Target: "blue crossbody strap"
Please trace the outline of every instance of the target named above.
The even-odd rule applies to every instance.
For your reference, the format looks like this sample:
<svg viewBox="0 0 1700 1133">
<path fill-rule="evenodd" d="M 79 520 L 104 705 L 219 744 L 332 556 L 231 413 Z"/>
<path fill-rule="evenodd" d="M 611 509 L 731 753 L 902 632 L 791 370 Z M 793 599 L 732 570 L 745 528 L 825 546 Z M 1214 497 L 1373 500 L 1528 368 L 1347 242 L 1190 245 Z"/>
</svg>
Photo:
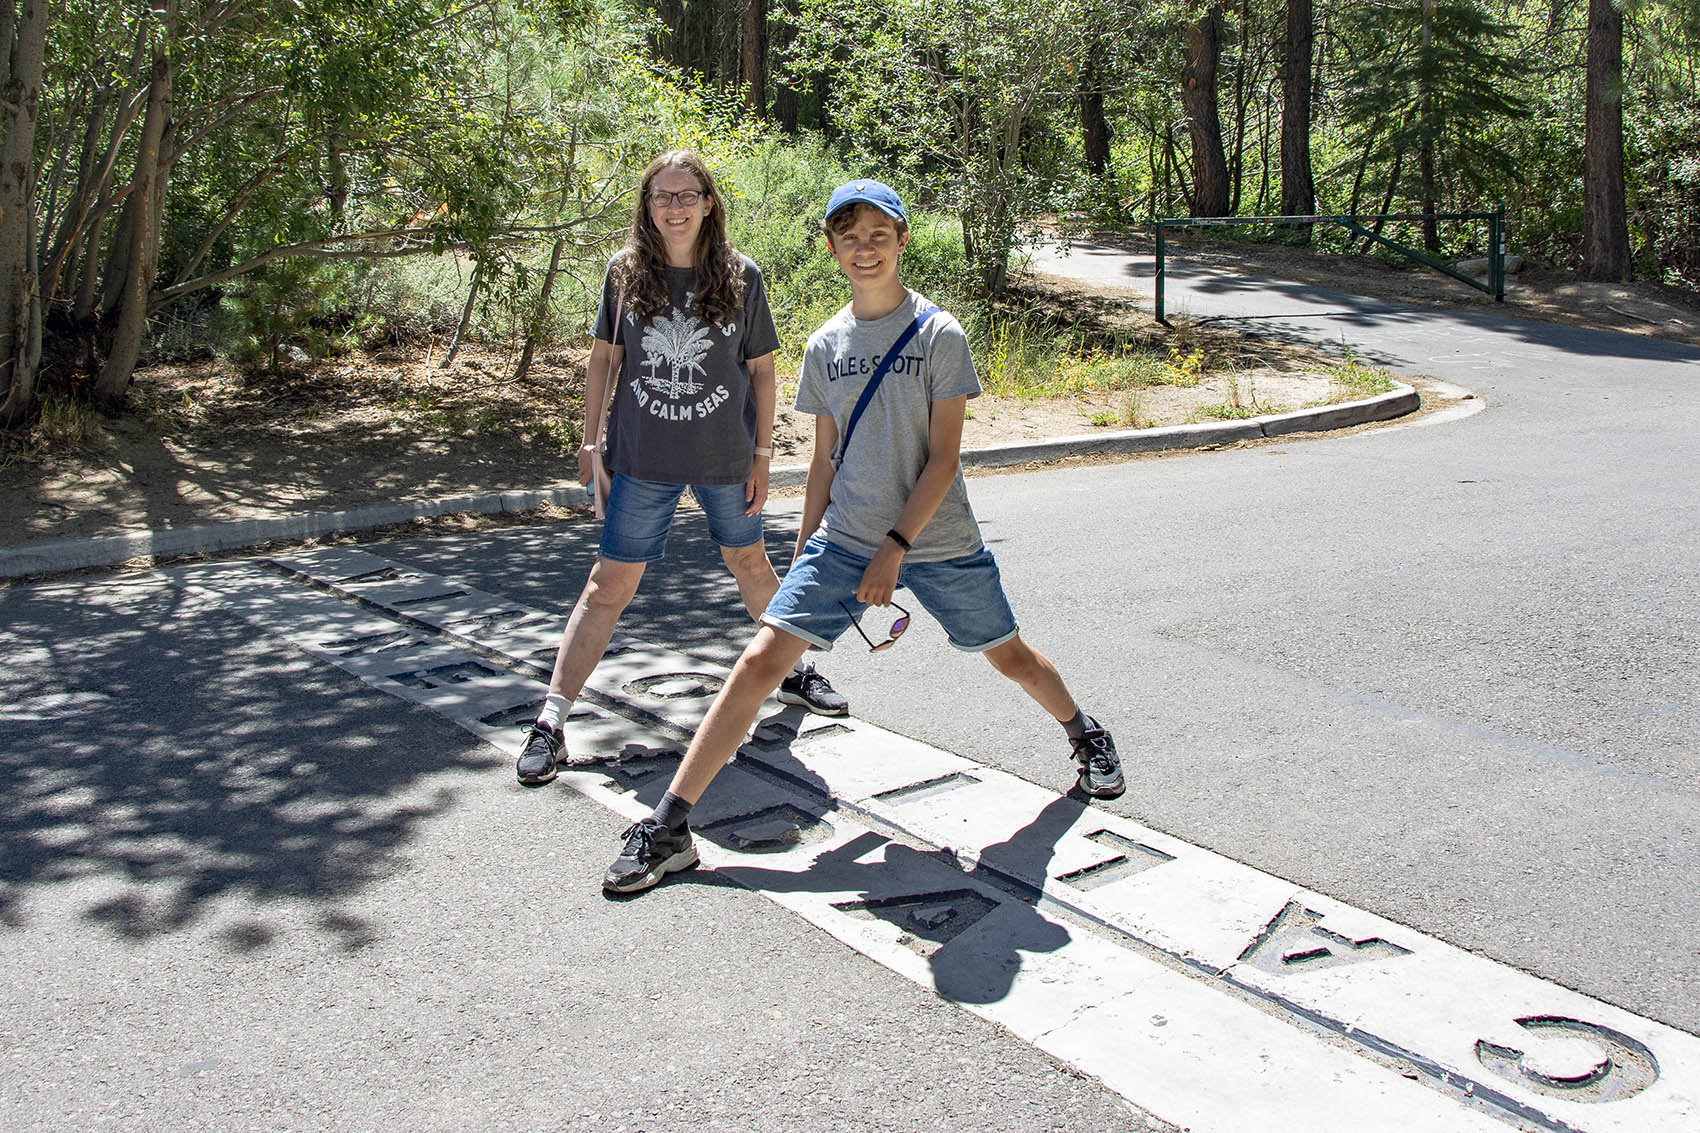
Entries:
<svg viewBox="0 0 1700 1133">
<path fill-rule="evenodd" d="M 892 364 L 923 325 L 941 309 L 936 306 L 928 306 L 917 314 L 886 353 L 875 370 L 852 412 L 839 445 L 834 467 L 841 466 L 851 437 L 857 424 Z"/>
</svg>

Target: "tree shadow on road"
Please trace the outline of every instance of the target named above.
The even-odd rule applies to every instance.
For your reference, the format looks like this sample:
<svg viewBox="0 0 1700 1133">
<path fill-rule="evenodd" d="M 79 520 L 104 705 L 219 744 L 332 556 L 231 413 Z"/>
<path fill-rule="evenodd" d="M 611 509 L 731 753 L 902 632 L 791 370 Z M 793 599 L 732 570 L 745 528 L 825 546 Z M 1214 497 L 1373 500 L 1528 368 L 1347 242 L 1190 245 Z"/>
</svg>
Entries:
<svg viewBox="0 0 1700 1133">
<path fill-rule="evenodd" d="M 1614 325 L 1655 322 L 1626 313 L 1605 299 L 1570 293 L 1542 295 L 1556 283 L 1530 285 L 1535 306 L 1559 310 L 1569 322 L 1545 321 L 1536 308 L 1496 303 L 1492 297 L 1426 268 L 1391 269 L 1367 266 L 1372 257 L 1318 257 L 1297 274 L 1322 273 L 1313 278 L 1277 278 L 1294 251 L 1250 243 L 1206 244 L 1172 241 L 1164 272 L 1169 282 L 1165 313 L 1290 344 L 1328 345 L 1327 339 L 1389 327 L 1426 327 L 1446 320 L 1536 346 L 1582 356 L 1685 362 L 1700 360 L 1700 349 L 1679 335 L 1663 338 L 1617 329 Z M 1098 279 L 1112 274 L 1122 286 L 1154 287 L 1155 261 L 1147 240 L 1123 249 L 1104 243 L 1081 242 L 1072 247 L 1087 273 Z M 1255 296 L 1257 311 L 1222 314 L 1207 304 L 1190 301 L 1190 297 Z M 1422 361 L 1349 343 L 1359 357 L 1388 365 L 1412 365 Z M 1348 290 L 1369 271 L 1380 271 L 1388 282 L 1370 289 L 1384 294 L 1364 294 Z M 1517 280 L 1508 283 L 1508 300 L 1516 299 Z M 1344 273 L 1331 281 L 1323 277 L 1331 270 Z M 1697 320 L 1686 320 L 1691 332 Z M 1633 297 L 1620 301 L 1633 307 Z"/>
<path fill-rule="evenodd" d="M 159 578 L 118 586 L 96 583 L 0 593 L 0 643 L 15 662 L 0 672 L 0 703 L 9 709 L 0 746 L 0 922 L 15 929 L 26 924 L 30 892 L 49 886 L 96 882 L 84 920 L 127 939 L 146 940 L 202 921 L 212 903 L 236 894 L 257 902 L 295 898 L 319 905 L 314 922 L 351 951 L 370 943 L 373 929 L 341 904 L 368 883 L 388 874 L 421 823 L 451 807 L 455 793 L 429 783 L 439 772 L 490 767 L 491 753 L 454 726 L 258 632 L 232 615 L 203 606 Z M 275 930 L 252 919 L 224 930 L 225 943 L 239 952 L 264 947 Z"/>
<path fill-rule="evenodd" d="M 622 617 L 617 632 L 729 666 L 756 633 L 700 511 L 681 507 L 668 539 L 665 557 L 647 568 L 637 594 Z M 565 618 L 577 600 L 596 557 L 601 524 L 580 520 L 485 532 L 474 538 L 415 540 L 367 546 L 367 550 L 422 569 L 454 577 L 475 576 L 477 586 Z M 796 529 L 795 516 L 766 516 L 766 546 L 781 575 L 789 562 Z"/>
</svg>

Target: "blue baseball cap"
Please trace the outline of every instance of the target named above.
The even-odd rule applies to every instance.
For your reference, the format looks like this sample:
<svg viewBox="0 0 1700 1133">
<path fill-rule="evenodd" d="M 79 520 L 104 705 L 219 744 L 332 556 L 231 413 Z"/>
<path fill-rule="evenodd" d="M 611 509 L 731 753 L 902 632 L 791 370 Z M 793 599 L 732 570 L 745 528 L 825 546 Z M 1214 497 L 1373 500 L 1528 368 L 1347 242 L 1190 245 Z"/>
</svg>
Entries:
<svg viewBox="0 0 1700 1133">
<path fill-rule="evenodd" d="M 829 200 L 825 215 L 827 219 L 845 207 L 858 203 L 866 203 L 872 205 L 891 218 L 907 223 L 906 211 L 900 196 L 889 186 L 873 180 L 858 180 L 843 184 L 834 190 Z"/>
</svg>

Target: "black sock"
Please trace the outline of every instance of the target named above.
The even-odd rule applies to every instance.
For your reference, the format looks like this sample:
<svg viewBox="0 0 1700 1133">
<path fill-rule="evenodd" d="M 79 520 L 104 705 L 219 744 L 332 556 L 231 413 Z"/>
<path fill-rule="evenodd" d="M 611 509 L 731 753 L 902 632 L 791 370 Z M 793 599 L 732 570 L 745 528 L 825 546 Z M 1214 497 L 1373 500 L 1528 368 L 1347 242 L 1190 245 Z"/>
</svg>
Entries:
<svg viewBox="0 0 1700 1133">
<path fill-rule="evenodd" d="M 685 801 L 669 791 L 665 793 L 652 814 L 651 819 L 663 824 L 676 832 L 686 826 L 688 815 L 694 804 Z"/>
<path fill-rule="evenodd" d="M 1063 722 L 1063 726 L 1070 740 L 1079 740 L 1089 731 L 1097 728 L 1098 724 L 1095 720 L 1077 708 L 1077 711 L 1072 719 Z"/>
</svg>

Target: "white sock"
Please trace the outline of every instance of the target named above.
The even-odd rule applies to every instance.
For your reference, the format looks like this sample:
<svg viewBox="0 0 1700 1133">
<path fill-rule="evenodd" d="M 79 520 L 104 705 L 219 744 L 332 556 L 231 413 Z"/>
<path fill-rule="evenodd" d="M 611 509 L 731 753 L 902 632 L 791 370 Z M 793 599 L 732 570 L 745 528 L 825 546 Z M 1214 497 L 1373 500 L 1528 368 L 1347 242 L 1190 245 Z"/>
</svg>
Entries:
<svg viewBox="0 0 1700 1133">
<path fill-rule="evenodd" d="M 552 730 L 560 728 L 569 708 L 569 704 L 566 698 L 559 694 L 550 693 L 546 697 L 543 708 L 538 718 L 538 723 Z"/>
<path fill-rule="evenodd" d="M 792 672 L 793 675 L 800 675 L 805 673 L 808 667 L 802 659 L 799 659 L 794 665 Z"/>
</svg>

